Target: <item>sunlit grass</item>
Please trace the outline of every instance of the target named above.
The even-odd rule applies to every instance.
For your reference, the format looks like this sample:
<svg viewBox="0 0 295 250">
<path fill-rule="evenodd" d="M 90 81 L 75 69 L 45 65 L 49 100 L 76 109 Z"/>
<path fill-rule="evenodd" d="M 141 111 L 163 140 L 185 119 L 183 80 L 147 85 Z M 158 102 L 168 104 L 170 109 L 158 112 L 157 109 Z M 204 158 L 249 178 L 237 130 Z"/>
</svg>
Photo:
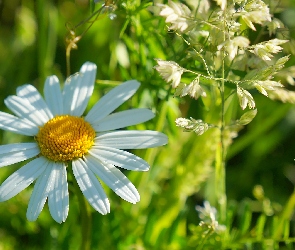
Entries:
<svg viewBox="0 0 295 250">
<path fill-rule="evenodd" d="M 141 87 L 135 96 L 124 104 L 123 108 L 149 107 L 156 115 L 153 120 L 143 124 L 135 125 L 139 129 L 159 130 L 169 137 L 169 144 L 160 148 L 132 151 L 144 159 L 152 166 L 148 172 L 124 172 L 137 188 L 141 196 L 141 201 L 135 205 L 122 200 L 106 187 L 105 190 L 111 201 L 111 213 L 104 216 L 92 210 L 92 249 L 196 249 L 202 232 L 198 226 L 199 220 L 195 205 L 202 205 L 204 200 L 214 200 L 214 163 L 218 132 L 213 129 L 198 137 L 192 133 L 183 132 L 181 128 L 175 126 L 175 119 L 179 117 L 196 117 L 214 122 L 218 120 L 219 111 L 209 112 L 201 100 L 173 97 L 174 92 L 153 68 L 156 64 L 155 58 L 166 60 L 182 60 L 185 64 L 189 49 L 176 33 L 167 32 L 165 20 L 149 11 L 153 1 L 136 1 L 126 0 L 117 2 L 116 18 L 112 21 L 107 14 L 100 17 L 77 44 L 77 49 L 71 51 L 71 73 L 76 72 L 85 61 L 91 61 L 98 65 L 97 81 L 89 108 L 106 92 L 124 80 L 135 79 L 141 82 Z M 294 208 L 294 148 L 295 132 L 294 105 L 271 101 L 262 95 L 254 94 L 258 113 L 255 119 L 234 140 L 227 153 L 226 186 L 228 202 L 226 226 L 230 229 L 225 241 L 235 249 L 294 249 L 294 220 L 291 215 Z M 44 78 L 55 73 L 60 79 L 65 79 L 67 73 L 65 40 L 69 31 L 68 27 L 73 27 L 89 17 L 91 13 L 89 6 L 82 1 L 14 1 L 0 2 L 0 102 L 1 111 L 8 112 L 3 101 L 8 95 L 14 94 L 17 87 L 25 83 L 33 83 L 42 93 Z M 79 204 L 73 190 L 72 180 L 69 180 L 70 210 L 66 222 L 60 225 L 53 221 L 49 213 L 47 204 L 36 222 L 27 222 L 25 215 L 32 188 L 25 190 L 11 200 L 0 203 L 0 249 L 80 249 L 81 242 Z M 25 137 L 1 131 L 1 144 L 25 141 Z M 13 172 L 24 164 L 16 164 L 0 170 L 0 184 Z M 224 243 L 213 235 L 207 242 L 207 249 L 222 249 Z M 263 185 L 264 197 L 260 200 L 252 194 L 253 188 L 257 185 Z M 295 9 L 288 1 L 281 1 L 283 8 Z M 233 108 L 230 113 L 239 118 L 242 111 Z M 295 60 L 292 54 L 287 66 L 294 65 Z M 77 34 L 82 34 L 84 26 L 77 28 Z M 271 208 L 274 213 L 266 214 L 265 208 Z M 292 29 L 289 37 L 295 39 Z M 278 238 L 282 243 L 275 242 Z M 280 222 L 283 217 L 286 221 Z"/>
</svg>

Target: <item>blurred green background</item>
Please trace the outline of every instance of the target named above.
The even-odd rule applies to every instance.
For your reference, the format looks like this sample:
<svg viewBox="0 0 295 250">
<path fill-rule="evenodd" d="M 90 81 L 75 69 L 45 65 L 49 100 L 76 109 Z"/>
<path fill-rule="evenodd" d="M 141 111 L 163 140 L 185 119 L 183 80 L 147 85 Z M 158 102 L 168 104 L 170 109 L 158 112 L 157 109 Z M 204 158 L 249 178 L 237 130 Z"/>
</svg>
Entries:
<svg viewBox="0 0 295 250">
<path fill-rule="evenodd" d="M 103 216 L 92 210 L 92 249 L 196 249 L 188 244 L 189 240 L 193 233 L 190 229 L 191 225 L 198 225 L 199 221 L 195 205 L 202 205 L 204 199 L 210 197 L 212 168 L 215 155 L 215 146 L 214 131 L 209 131 L 199 137 L 192 133 L 185 133 L 175 126 L 174 120 L 179 117 L 202 119 L 206 114 L 201 102 L 187 98 L 180 99 L 174 98 L 170 88 L 153 69 L 156 63 L 155 58 L 177 61 L 186 56 L 186 45 L 174 34 L 168 32 L 163 18 L 156 16 L 150 11 L 154 1 L 126 0 L 117 2 L 116 18 L 111 20 L 107 13 L 100 15 L 95 23 L 77 44 L 78 49 L 71 52 L 71 73 L 77 72 L 85 61 L 92 61 L 98 65 L 96 89 L 90 101 L 89 108 L 107 91 L 122 81 L 136 79 L 141 82 L 141 87 L 135 96 L 120 108 L 145 107 L 152 109 L 157 115 L 154 119 L 144 124 L 137 125 L 135 129 L 149 129 L 161 131 L 169 136 L 169 144 L 163 147 L 146 150 L 137 150 L 135 153 L 150 163 L 151 167 L 149 172 L 140 173 L 124 171 L 138 189 L 142 200 L 136 205 L 127 203 L 105 188 L 111 203 L 111 213 Z M 20 0 L 0 0 L 0 110 L 9 112 L 3 102 L 6 97 L 15 93 L 18 86 L 27 83 L 35 85 L 42 93 L 45 76 L 56 74 L 62 83 L 66 77 L 66 38 L 69 34 L 70 29 L 91 15 L 91 9 L 87 0 L 66 1 Z M 241 131 L 228 152 L 227 173 L 227 191 L 228 199 L 239 203 L 248 202 L 255 222 L 255 213 L 263 212 L 263 204 L 253 196 L 252 192 L 255 185 L 262 185 L 265 195 L 263 202 L 268 201 L 272 211 L 269 216 L 280 213 L 293 191 L 295 182 L 294 158 L 295 124 L 295 105 L 270 100 L 258 93 L 253 93 L 259 113 L 251 124 Z M 31 186 L 12 199 L 0 204 L 0 249 L 79 249 L 81 240 L 79 208 L 77 199 L 70 187 L 70 211 L 67 221 L 60 225 L 52 219 L 46 205 L 36 222 L 28 222 L 25 215 L 33 184 Z M 284 39 L 295 39 L 294 25 L 295 13 L 295 2 L 286 0 L 279 3 L 283 11 L 277 15 L 290 30 L 290 36 Z M 1 144 L 5 144 L 31 140 L 25 137 L 2 131 L 0 135 Z M 23 164 L 22 163 L 0 169 L 0 183 Z M 292 55 L 287 67 L 294 65 L 294 42 L 286 51 Z M 87 23 L 76 29 L 76 35 L 82 34 L 89 24 Z M 295 237 L 294 217 L 290 225 L 290 236 Z M 236 212 L 238 217 L 240 209 L 237 205 Z M 233 227 L 238 227 L 237 223 L 233 222 Z M 292 90 L 294 86 L 287 86 Z"/>
</svg>

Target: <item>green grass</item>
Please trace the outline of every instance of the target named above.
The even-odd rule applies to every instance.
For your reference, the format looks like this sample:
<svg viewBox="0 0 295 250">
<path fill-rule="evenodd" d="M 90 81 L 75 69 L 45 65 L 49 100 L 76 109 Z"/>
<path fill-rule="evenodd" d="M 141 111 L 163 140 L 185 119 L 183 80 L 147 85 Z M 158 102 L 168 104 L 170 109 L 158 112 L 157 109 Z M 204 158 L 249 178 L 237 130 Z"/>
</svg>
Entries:
<svg viewBox="0 0 295 250">
<path fill-rule="evenodd" d="M 155 119 L 133 127 L 137 129 L 146 129 L 162 131 L 170 138 L 167 146 L 146 150 L 134 150 L 133 152 L 147 161 L 151 166 L 149 172 L 124 172 L 137 188 L 141 196 L 141 201 L 135 205 L 130 204 L 118 197 L 108 187 L 104 188 L 111 202 L 111 213 L 104 216 L 90 208 L 92 218 L 91 249 L 123 250 L 128 249 L 198 249 L 205 231 L 198 226 L 199 220 L 195 205 L 202 205 L 204 200 L 214 201 L 214 168 L 218 135 L 218 131 L 213 129 L 200 136 L 191 133 L 183 132 L 181 128 L 175 126 L 175 119 L 179 117 L 206 119 L 211 122 L 218 121 L 219 110 L 208 110 L 206 100 L 173 97 L 174 92 L 153 68 L 156 64 L 155 58 L 178 61 L 198 67 L 197 63 L 186 62 L 189 48 L 175 33 L 168 32 L 164 19 L 151 13 L 150 8 L 152 1 L 138 1 L 124 0 L 117 3 L 116 18 L 112 20 L 101 14 L 77 44 L 78 48 L 71 51 L 70 64 L 71 73 L 77 72 L 85 61 L 95 62 L 98 67 L 95 90 L 90 102 L 88 109 L 107 91 L 124 80 L 136 79 L 141 82 L 141 87 L 135 95 L 119 109 L 141 107 L 150 108 L 156 115 Z M 259 112 L 254 120 L 241 131 L 228 150 L 226 164 L 226 189 L 228 204 L 225 223 L 227 231 L 220 235 L 216 234 L 208 235 L 202 249 L 294 249 L 295 233 L 294 219 L 292 215 L 295 206 L 294 195 L 295 122 L 294 105 L 269 100 L 256 92 L 252 92 Z M 68 27 L 74 27 L 91 15 L 90 7 L 82 1 L 35 1 L 31 0 L 23 1 L 0 1 L 0 103 L 1 111 L 8 112 L 3 101 L 7 96 L 15 94 L 16 88 L 24 83 L 31 83 L 42 92 L 45 78 L 54 74 L 63 82 L 67 74 L 65 39 L 68 35 Z M 66 222 L 60 225 L 52 219 L 46 205 L 36 222 L 28 222 L 25 215 L 33 185 L 8 201 L 0 203 L 0 250 L 19 249 L 80 249 L 81 239 L 80 227 L 82 223 L 80 213 L 80 203 L 75 193 L 71 180 L 69 184 L 70 200 L 70 211 Z M 0 138 L 1 145 L 11 143 L 29 141 L 27 137 L 1 131 Z M 23 164 L 0 168 L 0 183 Z M 257 185 L 262 185 L 265 194 L 258 199 L 253 194 L 253 188 Z M 75 30 L 77 36 L 84 33 L 90 23 L 86 23 Z M 238 101 L 234 99 L 238 107 L 229 111 L 235 117 L 239 117 L 242 113 L 238 106 Z M 282 8 L 295 10 L 295 6 L 287 6 L 288 1 L 282 1 Z M 295 59 L 292 54 L 287 66 L 294 65 Z M 290 39 L 295 39 L 295 32 L 291 30 Z"/>
</svg>

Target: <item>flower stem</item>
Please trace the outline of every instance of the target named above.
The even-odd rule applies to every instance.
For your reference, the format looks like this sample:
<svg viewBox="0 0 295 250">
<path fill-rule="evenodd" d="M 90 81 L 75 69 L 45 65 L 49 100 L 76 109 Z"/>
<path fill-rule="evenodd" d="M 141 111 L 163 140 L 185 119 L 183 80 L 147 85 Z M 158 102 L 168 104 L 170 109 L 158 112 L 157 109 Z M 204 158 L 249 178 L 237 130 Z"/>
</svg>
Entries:
<svg viewBox="0 0 295 250">
<path fill-rule="evenodd" d="M 69 45 L 66 49 L 66 73 L 68 78 L 70 75 L 71 70 L 69 69 L 71 68 L 70 65 L 70 56 L 71 48 Z"/>
<path fill-rule="evenodd" d="M 226 184 L 225 165 L 225 147 L 224 143 L 225 117 L 225 61 L 225 52 L 223 49 L 222 54 L 222 79 L 219 87 L 221 98 L 221 113 L 220 136 L 220 141 L 217 147 L 216 153 L 215 170 L 215 192 L 216 198 L 218 205 L 220 218 L 219 219 L 220 223 L 225 224 L 226 220 L 226 211 L 227 203 L 225 182 Z M 223 39 L 226 40 L 225 32 Z M 224 22 L 224 28 L 227 26 Z"/>
<path fill-rule="evenodd" d="M 82 250 L 90 250 L 91 246 L 91 231 L 92 225 L 91 214 L 88 203 L 86 201 L 75 179 L 74 175 L 72 171 L 68 171 L 71 173 L 73 182 L 73 187 L 75 192 L 77 196 L 80 209 L 81 229 L 82 240 L 80 248 Z M 72 169 L 71 166 L 70 169 Z"/>
<path fill-rule="evenodd" d="M 43 0 L 40 0 L 36 1 L 37 10 L 38 26 L 38 69 L 40 78 L 42 83 L 44 79 L 45 81 L 45 63 L 47 40 L 46 26 L 46 22 L 48 18 L 48 12 L 45 12 L 45 3 Z"/>
<path fill-rule="evenodd" d="M 39 82 L 43 83 L 50 72 L 51 75 L 54 62 L 56 51 L 56 45 L 58 25 L 58 11 L 55 6 L 51 4 L 51 1 L 37 0 L 36 3 L 36 11 L 38 23 L 38 31 L 37 42 L 38 46 L 37 57 L 38 73 L 40 78 Z M 40 88 L 43 86 L 39 86 Z"/>
<path fill-rule="evenodd" d="M 225 182 L 226 178 L 225 173 L 225 167 L 224 154 L 223 141 L 222 134 L 220 140 L 220 142 L 217 147 L 216 153 L 215 168 L 215 193 L 216 201 L 218 204 L 219 216 L 219 221 L 221 224 L 225 224 L 226 218 L 226 205 L 227 207 L 226 200 L 226 193 Z M 221 135 L 223 132 L 221 129 Z"/>
</svg>

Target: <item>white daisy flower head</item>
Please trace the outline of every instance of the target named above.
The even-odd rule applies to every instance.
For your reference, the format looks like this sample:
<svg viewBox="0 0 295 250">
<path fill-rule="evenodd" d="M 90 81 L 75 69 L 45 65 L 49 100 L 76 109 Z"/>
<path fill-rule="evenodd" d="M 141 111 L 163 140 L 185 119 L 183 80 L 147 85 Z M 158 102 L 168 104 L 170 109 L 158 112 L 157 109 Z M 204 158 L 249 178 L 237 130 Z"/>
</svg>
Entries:
<svg viewBox="0 0 295 250">
<path fill-rule="evenodd" d="M 110 213 L 110 203 L 97 177 L 104 182 L 118 195 L 125 200 L 134 204 L 141 200 L 138 191 L 128 179 L 117 167 L 129 170 L 142 171 L 148 171 L 149 165 L 144 160 L 124 150 L 125 149 L 139 149 L 160 146 L 167 143 L 167 136 L 162 133 L 154 131 L 116 130 L 132 125 L 144 122 L 153 118 L 154 114 L 149 109 L 134 109 L 113 113 L 113 111 L 132 96 L 139 87 L 140 83 L 134 80 L 128 81 L 111 90 L 96 103 L 85 117 L 82 117 L 94 88 L 96 73 L 96 65 L 87 61 L 81 68 L 79 73 L 67 78 L 62 92 L 57 76 L 51 76 L 46 79 L 44 90 L 45 100 L 33 85 L 23 85 L 17 89 L 17 95 L 6 98 L 4 104 L 16 115 L 0 112 L 0 129 L 34 137 L 36 142 L 28 143 L 19 143 L 0 146 L 0 168 L 32 158 L 30 162 L 23 166 L 4 181 L 0 187 L 0 203 L 15 196 L 36 180 L 27 211 L 27 219 L 34 222 L 42 210 L 47 198 L 50 213 L 54 220 L 60 223 L 66 220 L 69 208 L 69 197 L 67 179 L 67 167 L 72 166 L 73 173 L 82 192 L 92 207 L 102 214 Z"/>
</svg>

